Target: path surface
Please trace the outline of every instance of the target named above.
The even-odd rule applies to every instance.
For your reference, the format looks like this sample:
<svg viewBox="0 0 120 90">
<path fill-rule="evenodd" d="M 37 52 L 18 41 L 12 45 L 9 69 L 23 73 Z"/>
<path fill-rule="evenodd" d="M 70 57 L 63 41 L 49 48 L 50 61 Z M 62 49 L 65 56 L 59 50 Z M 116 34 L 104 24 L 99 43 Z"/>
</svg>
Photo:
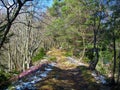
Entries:
<svg viewBox="0 0 120 90">
<path fill-rule="evenodd" d="M 92 72 L 87 68 L 85 64 L 77 62 L 77 61 L 72 58 L 68 57 L 68 61 L 59 63 L 46 64 L 42 66 L 43 67 L 34 72 L 24 77 L 17 81 L 13 82 L 13 86 L 7 89 L 8 90 L 108 90 L 107 87 L 102 87 L 104 86 L 99 83 L 96 83 L 96 80 L 92 74 Z"/>
</svg>

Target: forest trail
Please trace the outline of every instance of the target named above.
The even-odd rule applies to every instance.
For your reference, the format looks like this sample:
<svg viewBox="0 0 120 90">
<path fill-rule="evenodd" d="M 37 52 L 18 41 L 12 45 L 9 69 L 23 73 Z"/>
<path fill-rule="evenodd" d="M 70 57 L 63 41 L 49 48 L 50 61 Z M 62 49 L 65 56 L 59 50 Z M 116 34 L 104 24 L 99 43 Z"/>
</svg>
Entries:
<svg viewBox="0 0 120 90">
<path fill-rule="evenodd" d="M 71 57 L 68 57 L 67 62 L 66 60 L 66 64 L 56 63 L 57 64 L 53 67 L 52 68 L 51 72 L 48 75 L 48 76 L 41 81 L 37 83 L 36 84 L 36 88 L 37 86 L 38 90 L 109 90 L 109 87 L 107 87 L 102 84 L 103 82 L 99 80 L 98 82 L 96 79 L 96 78 L 100 78 L 96 76 L 95 78 L 94 74 L 95 76 L 95 72 L 93 72 L 88 69 L 88 65 L 81 62 L 77 62 L 79 61 Z"/>
<path fill-rule="evenodd" d="M 105 87 L 100 83 L 95 83 L 97 82 L 92 73 L 84 63 L 79 63 L 75 60 L 73 58 L 69 57 L 68 56 L 68 61 L 64 62 L 64 64 L 62 63 L 51 63 L 42 65 L 42 68 L 41 68 L 34 72 L 28 75 L 27 75 L 19 80 L 15 82 L 13 82 L 13 86 L 12 86 L 8 89 L 7 90 L 39 90 L 110 90 L 106 87 Z M 103 88 L 107 88 L 108 89 L 103 89 Z M 74 62 L 72 61 L 74 60 Z"/>
</svg>

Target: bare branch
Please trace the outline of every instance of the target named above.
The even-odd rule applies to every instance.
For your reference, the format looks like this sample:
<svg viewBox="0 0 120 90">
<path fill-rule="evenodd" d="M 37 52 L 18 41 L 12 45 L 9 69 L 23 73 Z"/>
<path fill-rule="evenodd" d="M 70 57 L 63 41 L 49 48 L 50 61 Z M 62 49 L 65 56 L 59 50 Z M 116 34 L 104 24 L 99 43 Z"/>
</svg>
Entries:
<svg viewBox="0 0 120 90">
<path fill-rule="evenodd" d="M 17 24 L 18 23 L 22 24 L 26 26 L 28 26 L 28 24 L 24 22 L 18 21 L 20 22 L 15 22 L 11 24 Z M 36 26 L 36 27 L 32 25 L 29 25 L 29 27 L 34 28 L 40 28 L 40 26 Z"/>
<path fill-rule="evenodd" d="M 17 3 L 16 3 L 15 3 L 15 1 L 13 1 L 14 3 L 12 5 L 8 7 L 6 6 L 4 1 L 2 0 L 1 0 L 4 6 L 7 10 L 7 23 L 4 34 L 3 35 L 2 40 L 0 42 L 0 50 L 1 48 L 2 47 L 4 42 L 5 42 L 6 37 L 9 31 L 14 20 L 15 20 L 19 13 L 23 5 L 28 1 L 33 1 L 31 0 L 24 0 L 23 4 L 21 0 L 17 0 L 17 2 Z M 15 5 L 16 4 L 16 5 L 17 9 L 18 10 L 15 10 L 14 14 L 13 14 L 11 18 L 10 16 L 10 12 L 13 12 L 8 10 L 12 9 L 10 8 L 13 7 Z M 17 7 L 17 4 L 18 3 L 19 4 Z"/>
<path fill-rule="evenodd" d="M 22 5 L 22 4 L 21 0 L 17 0 L 18 4 L 21 5 Z"/>
<path fill-rule="evenodd" d="M 1 1 L 5 8 L 9 8 L 4 4 L 6 3 L 2 0 Z"/>
</svg>

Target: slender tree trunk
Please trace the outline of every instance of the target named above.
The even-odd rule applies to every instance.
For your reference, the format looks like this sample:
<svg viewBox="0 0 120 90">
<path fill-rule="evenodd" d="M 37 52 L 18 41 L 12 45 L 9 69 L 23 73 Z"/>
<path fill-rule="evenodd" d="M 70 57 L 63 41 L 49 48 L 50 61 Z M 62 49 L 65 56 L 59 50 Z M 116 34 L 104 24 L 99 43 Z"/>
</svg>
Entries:
<svg viewBox="0 0 120 90">
<path fill-rule="evenodd" d="M 96 43 L 97 39 L 97 33 L 95 29 L 94 31 L 94 49 L 93 47 L 94 60 L 91 61 L 89 67 L 91 70 L 95 70 L 97 64 L 99 59 L 99 55 L 97 45 Z"/>
<path fill-rule="evenodd" d="M 10 72 L 11 70 L 11 59 L 9 51 L 8 53 L 8 68 Z"/>
<path fill-rule="evenodd" d="M 118 72 L 117 83 L 119 83 L 120 75 L 120 50 L 119 52 L 119 56 L 118 57 L 119 61 L 118 68 Z"/>
<path fill-rule="evenodd" d="M 84 46 L 83 50 L 82 55 L 80 59 L 80 62 L 82 60 L 85 54 L 85 49 L 86 51 L 85 44 L 85 37 L 84 36 L 82 37 L 83 41 L 83 48 Z"/>
<path fill-rule="evenodd" d="M 25 71 L 25 59 L 23 59 L 22 62 L 22 70 Z"/>
<path fill-rule="evenodd" d="M 111 84 L 115 84 L 115 78 L 116 66 L 116 40 L 114 30 L 113 32 L 113 46 L 114 54 L 113 67 L 113 71 L 111 79 Z"/>
<path fill-rule="evenodd" d="M 99 52 L 98 47 L 96 41 L 97 43 L 97 35 L 101 25 L 101 23 L 100 25 L 101 20 L 99 16 L 99 22 L 97 26 L 95 16 L 94 18 L 94 23 L 93 28 L 94 26 L 93 30 L 94 34 L 94 50 L 93 48 L 94 52 L 93 50 L 94 58 L 94 60 L 92 60 L 89 66 L 89 67 L 91 70 L 95 70 L 97 64 L 99 60 Z"/>
</svg>

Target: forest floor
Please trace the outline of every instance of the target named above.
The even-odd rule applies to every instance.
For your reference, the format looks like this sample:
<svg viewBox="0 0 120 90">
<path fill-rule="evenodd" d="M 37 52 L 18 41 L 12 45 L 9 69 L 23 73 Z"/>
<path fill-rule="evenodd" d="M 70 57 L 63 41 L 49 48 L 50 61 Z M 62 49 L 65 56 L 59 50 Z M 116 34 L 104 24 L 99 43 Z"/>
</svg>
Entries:
<svg viewBox="0 0 120 90">
<path fill-rule="evenodd" d="M 34 63 L 34 67 L 35 66 L 39 65 L 43 63 L 48 63 L 44 65 L 39 69 L 35 72 L 30 74 L 31 75 L 27 75 L 19 80 L 15 82 L 14 83 L 11 88 L 13 88 L 15 89 L 7 89 L 10 90 L 16 90 L 15 88 L 19 88 L 19 90 L 110 90 L 110 87 L 102 84 L 102 83 L 97 81 L 96 78 L 99 78 L 94 76 L 96 76 L 92 71 L 88 69 L 88 65 L 83 63 L 76 59 L 72 57 L 68 57 L 64 56 L 65 52 L 63 51 L 58 50 L 54 49 L 54 50 L 47 53 L 48 57 L 51 56 L 52 64 L 54 62 L 55 62 L 54 65 L 50 65 L 51 63 L 51 62 L 49 62 L 48 58 Z M 56 59 L 56 61 L 55 61 L 52 59 Z M 35 89 L 30 89 L 33 88 Z M 21 88 L 23 89 L 20 89 Z"/>
<path fill-rule="evenodd" d="M 64 61 L 54 63 L 54 65 L 50 65 L 51 63 L 44 64 L 39 70 L 26 76 L 22 78 L 16 82 L 14 82 L 14 85 L 10 88 L 6 90 L 120 90 L 118 89 L 110 89 L 110 87 L 105 85 L 101 83 L 98 83 L 93 75 L 92 76 L 93 71 L 89 70 L 87 65 L 83 63 L 74 63 L 68 60 Z M 16 87 L 19 87 L 19 89 L 14 88 Z M 23 89 L 20 89 L 21 88 Z"/>
<path fill-rule="evenodd" d="M 110 90 L 110 88 L 106 86 L 99 83 L 98 82 L 97 84 L 95 79 L 91 74 L 92 72 L 88 69 L 87 65 L 80 65 L 72 63 L 71 63 L 68 61 L 64 62 L 61 62 L 57 63 L 53 68 L 52 66 L 52 71 L 48 73 L 50 74 L 46 75 L 48 76 L 44 78 L 40 81 L 35 84 L 35 88 L 36 86 L 38 90 Z"/>
</svg>

